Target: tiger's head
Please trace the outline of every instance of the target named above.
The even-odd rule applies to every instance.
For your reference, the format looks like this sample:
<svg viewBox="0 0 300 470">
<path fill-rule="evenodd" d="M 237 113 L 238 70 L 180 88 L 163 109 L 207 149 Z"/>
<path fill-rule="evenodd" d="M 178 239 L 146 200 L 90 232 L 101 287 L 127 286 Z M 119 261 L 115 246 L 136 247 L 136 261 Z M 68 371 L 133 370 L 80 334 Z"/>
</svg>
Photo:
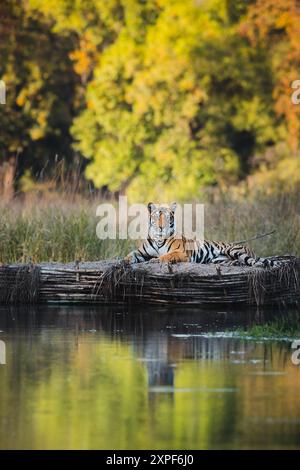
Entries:
<svg viewBox="0 0 300 470">
<path fill-rule="evenodd" d="M 153 204 L 151 201 L 148 205 L 149 217 L 149 229 L 148 234 L 151 239 L 157 240 L 166 239 L 174 235 L 175 231 L 175 217 L 176 203 L 173 203 L 168 207 Z"/>
</svg>

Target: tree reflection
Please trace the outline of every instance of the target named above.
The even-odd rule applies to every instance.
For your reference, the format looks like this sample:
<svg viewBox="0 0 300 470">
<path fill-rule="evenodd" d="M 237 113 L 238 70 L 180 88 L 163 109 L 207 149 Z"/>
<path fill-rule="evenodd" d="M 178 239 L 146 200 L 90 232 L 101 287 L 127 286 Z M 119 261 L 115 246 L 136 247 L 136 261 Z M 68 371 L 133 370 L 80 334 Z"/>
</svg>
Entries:
<svg viewBox="0 0 300 470">
<path fill-rule="evenodd" d="M 0 368 L 0 448 L 171 448 L 196 448 L 297 447 L 300 440 L 300 414 L 299 369 L 290 362 L 290 347 L 287 343 L 257 342 L 226 336 L 226 331 L 237 326 L 240 315 L 234 312 L 207 312 L 190 310 L 144 309 L 131 310 L 118 308 L 38 306 L 34 308 L 0 308 L 0 329 L 7 346 L 7 365 Z M 256 313 L 243 312 L 242 324 L 251 324 Z"/>
</svg>

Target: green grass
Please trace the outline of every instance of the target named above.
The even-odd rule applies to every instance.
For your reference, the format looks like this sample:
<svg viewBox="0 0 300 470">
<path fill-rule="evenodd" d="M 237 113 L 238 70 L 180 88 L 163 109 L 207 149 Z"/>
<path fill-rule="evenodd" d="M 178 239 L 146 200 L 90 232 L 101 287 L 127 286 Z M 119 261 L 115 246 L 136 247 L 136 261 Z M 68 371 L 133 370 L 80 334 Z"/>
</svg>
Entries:
<svg viewBox="0 0 300 470">
<path fill-rule="evenodd" d="M 255 324 L 251 326 L 244 329 L 240 328 L 234 331 L 238 336 L 245 337 L 249 338 L 250 337 L 257 340 L 264 339 L 299 339 L 300 337 L 300 311 L 296 311 L 288 312 L 285 311 L 283 315 L 277 316 L 275 320 L 270 320 L 263 324 Z"/>
<path fill-rule="evenodd" d="M 26 201 L 18 199 L 6 204 L 0 202 L 0 263 L 25 262 L 31 258 L 33 262 L 54 261 L 94 260 L 108 258 L 123 257 L 137 244 L 133 240 L 99 240 L 96 235 L 96 226 L 99 220 L 96 216 L 96 206 L 103 201 L 79 197 L 75 201 L 66 197 L 57 195 L 50 200 L 29 197 Z M 250 237 L 256 234 L 276 229 L 276 233 L 263 239 L 254 241 L 250 244 L 258 256 L 277 255 L 291 253 L 300 256 L 300 206 L 297 194 L 288 196 L 273 197 L 244 201 L 236 201 L 231 198 L 226 197 L 205 206 L 205 236 L 214 240 L 235 241 Z"/>
<path fill-rule="evenodd" d="M 75 204 L 66 201 L 48 203 L 42 202 L 12 203 L 5 207 L 0 208 L 0 262 L 4 263 L 21 262 L 27 262 L 30 258 L 33 262 L 50 261 L 68 262 L 76 259 L 85 260 L 95 260 L 122 256 L 134 246 L 133 241 L 121 240 L 99 240 L 96 235 L 96 225 L 99 220 L 96 216 L 96 205 L 89 201 L 81 201 Z"/>
</svg>

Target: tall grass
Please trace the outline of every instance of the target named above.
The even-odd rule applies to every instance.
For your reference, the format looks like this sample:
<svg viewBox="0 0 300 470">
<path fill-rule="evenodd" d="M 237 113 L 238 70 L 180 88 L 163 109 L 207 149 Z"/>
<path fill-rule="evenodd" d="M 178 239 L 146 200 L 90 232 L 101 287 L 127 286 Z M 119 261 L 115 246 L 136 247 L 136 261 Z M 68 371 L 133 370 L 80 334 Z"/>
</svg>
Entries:
<svg viewBox="0 0 300 470">
<path fill-rule="evenodd" d="M 248 243 L 257 255 L 262 256 L 289 254 L 300 256 L 300 196 L 296 193 L 270 196 L 255 196 L 247 200 L 234 198 L 230 195 L 224 196 L 213 204 L 206 205 L 205 218 L 205 236 L 208 238 L 230 241 L 235 241 L 244 240 L 256 235 L 266 233 L 270 231 L 275 230 L 274 234 Z"/>
<path fill-rule="evenodd" d="M 137 243 L 131 240 L 99 240 L 96 235 L 96 226 L 99 219 L 96 216 L 96 207 L 101 201 L 91 197 L 85 197 L 70 198 L 58 195 L 50 200 L 36 198 L 18 199 L 6 204 L 0 202 L 0 263 L 27 262 L 30 258 L 33 262 L 52 261 L 68 262 L 76 259 L 87 260 L 122 257 L 128 253 Z M 249 243 L 258 255 L 271 255 L 292 253 L 300 256 L 300 208 L 298 195 L 284 195 L 279 197 L 268 197 L 245 201 L 237 201 L 225 196 L 213 204 L 206 204 L 205 209 L 205 238 L 217 239 L 227 241 L 235 241 L 275 229 L 274 235 Z"/>
<path fill-rule="evenodd" d="M 93 201 L 85 200 L 74 202 L 64 200 L 59 202 L 39 202 L 35 201 L 23 202 L 13 202 L 8 205 L 0 207 L 0 262 L 4 263 L 23 262 L 30 260 L 34 262 L 51 261 L 67 262 L 77 260 L 95 260 L 122 256 L 134 246 L 133 241 L 121 240 L 99 240 L 96 235 L 96 225 L 99 220 L 96 216 L 96 205 Z"/>
</svg>

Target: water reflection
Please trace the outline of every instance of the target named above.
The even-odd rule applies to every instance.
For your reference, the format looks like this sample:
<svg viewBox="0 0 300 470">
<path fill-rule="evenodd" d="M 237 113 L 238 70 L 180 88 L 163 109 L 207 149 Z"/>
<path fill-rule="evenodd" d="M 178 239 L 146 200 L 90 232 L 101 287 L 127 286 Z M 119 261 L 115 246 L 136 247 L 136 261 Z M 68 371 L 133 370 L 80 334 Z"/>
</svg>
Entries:
<svg viewBox="0 0 300 470">
<path fill-rule="evenodd" d="M 0 366 L 0 448 L 81 448 L 149 449 L 170 448 L 300 448 L 300 396 L 299 391 L 300 367 L 292 364 L 290 342 L 254 341 L 236 338 L 227 333 L 238 326 L 264 321 L 275 313 L 185 310 L 148 308 L 129 311 L 121 308 L 40 306 L 33 308 L 0 308 L 0 339 L 5 341 L 7 349 L 6 366 Z"/>
</svg>

